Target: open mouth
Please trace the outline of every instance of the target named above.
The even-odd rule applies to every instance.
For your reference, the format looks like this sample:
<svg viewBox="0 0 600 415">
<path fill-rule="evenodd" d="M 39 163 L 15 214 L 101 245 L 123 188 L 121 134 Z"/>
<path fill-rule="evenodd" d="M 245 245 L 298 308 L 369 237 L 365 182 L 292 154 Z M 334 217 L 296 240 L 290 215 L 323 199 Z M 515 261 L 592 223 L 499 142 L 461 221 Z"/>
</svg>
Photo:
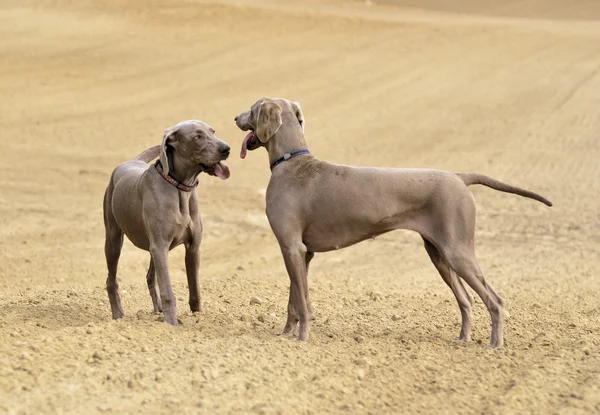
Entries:
<svg viewBox="0 0 600 415">
<path fill-rule="evenodd" d="M 209 165 L 201 164 L 199 165 L 204 169 L 202 170 L 210 175 L 218 177 L 223 180 L 227 180 L 230 176 L 230 169 L 224 161 L 220 161 L 213 165 Z"/>
<path fill-rule="evenodd" d="M 240 156 L 243 160 L 246 157 L 248 149 L 250 151 L 254 150 L 259 147 L 261 143 L 260 142 L 256 137 L 255 133 L 252 129 L 246 136 L 243 141 Z"/>
</svg>

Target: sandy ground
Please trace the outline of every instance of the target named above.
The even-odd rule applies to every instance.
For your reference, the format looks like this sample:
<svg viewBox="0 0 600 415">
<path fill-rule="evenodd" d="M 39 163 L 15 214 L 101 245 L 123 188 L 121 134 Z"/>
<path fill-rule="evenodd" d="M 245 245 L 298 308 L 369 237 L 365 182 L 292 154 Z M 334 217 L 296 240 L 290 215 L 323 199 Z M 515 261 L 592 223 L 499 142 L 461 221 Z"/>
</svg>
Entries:
<svg viewBox="0 0 600 415">
<path fill-rule="evenodd" d="M 596 0 L 483 2 L 472 0 L 389 1 L 384 5 L 346 0 L 263 1 L 1 0 L 0 5 L 0 165 L 4 167 L 0 187 L 0 411 L 15 414 L 66 413 L 255 413 L 260 414 L 383 413 L 600 413 L 600 50 L 600 5 Z M 486 351 L 491 322 L 482 302 L 476 300 L 473 342 L 455 345 L 460 318 L 455 300 L 430 263 L 418 235 L 400 231 L 336 252 L 315 256 L 309 278 L 316 315 L 307 344 L 276 335 L 284 325 L 289 283 L 278 248 L 264 215 L 264 192 L 269 176 L 266 154 L 259 149 L 242 162 L 236 155 L 244 134 L 236 129 L 232 118 L 261 96 L 284 96 L 301 102 L 307 121 L 307 135 L 312 152 L 319 157 L 344 164 L 436 168 L 454 171 L 478 171 L 544 194 L 556 204 L 550 209 L 536 202 L 474 186 L 478 206 L 477 251 L 483 272 L 508 303 L 505 348 Z M 235 148 L 230 181 L 201 176 L 199 191 L 205 226 L 201 280 L 204 312 L 193 315 L 188 310 L 182 247 L 171 252 L 170 265 L 182 326 L 171 328 L 153 314 L 144 278 L 149 255 L 126 243 L 119 270 L 126 319 L 112 322 L 104 284 L 106 275 L 103 251 L 102 195 L 113 167 L 161 140 L 163 129 L 190 117 L 206 120 Z M 249 305 L 253 295 L 262 298 L 262 305 Z"/>
</svg>

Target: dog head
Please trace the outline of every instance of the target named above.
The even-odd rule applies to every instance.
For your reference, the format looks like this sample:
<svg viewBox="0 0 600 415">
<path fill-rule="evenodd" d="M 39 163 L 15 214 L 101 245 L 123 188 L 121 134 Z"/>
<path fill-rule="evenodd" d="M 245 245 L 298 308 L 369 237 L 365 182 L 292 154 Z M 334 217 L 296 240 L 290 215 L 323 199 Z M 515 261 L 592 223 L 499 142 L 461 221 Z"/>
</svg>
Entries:
<svg viewBox="0 0 600 415">
<path fill-rule="evenodd" d="M 190 120 L 181 122 L 173 127 L 169 128 L 165 130 L 160 151 L 160 159 L 165 177 L 169 172 L 169 152 L 176 152 L 178 158 L 185 160 L 187 164 L 197 166 L 199 171 L 203 171 L 211 175 L 216 176 L 224 180 L 228 178 L 230 174 L 228 166 L 222 161 L 228 158 L 230 151 L 229 145 L 220 139 L 216 137 L 214 128 L 201 121 L 195 120 Z"/>
<path fill-rule="evenodd" d="M 252 151 L 259 147 L 264 145 L 276 137 L 283 125 L 289 128 L 298 128 L 304 134 L 305 124 L 304 117 L 301 109 L 299 103 L 280 98 L 263 98 L 254 103 L 249 111 L 242 113 L 235 118 L 236 125 L 243 131 L 250 131 L 245 138 L 242 145 L 241 156 L 244 159 L 248 150 Z"/>
</svg>

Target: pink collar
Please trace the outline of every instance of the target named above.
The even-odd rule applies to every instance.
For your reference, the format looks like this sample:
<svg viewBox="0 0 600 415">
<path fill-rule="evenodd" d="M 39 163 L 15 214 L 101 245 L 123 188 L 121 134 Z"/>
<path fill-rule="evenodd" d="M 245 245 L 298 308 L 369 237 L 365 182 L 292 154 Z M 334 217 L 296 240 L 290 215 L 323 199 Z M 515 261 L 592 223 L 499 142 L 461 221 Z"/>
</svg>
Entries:
<svg viewBox="0 0 600 415">
<path fill-rule="evenodd" d="M 181 183 L 171 176 L 162 174 L 164 171 L 160 162 L 158 159 L 155 164 L 156 169 L 165 180 L 178 189 L 187 192 L 191 192 L 198 186 L 199 182 L 198 179 L 193 186 L 188 186 Z"/>
</svg>

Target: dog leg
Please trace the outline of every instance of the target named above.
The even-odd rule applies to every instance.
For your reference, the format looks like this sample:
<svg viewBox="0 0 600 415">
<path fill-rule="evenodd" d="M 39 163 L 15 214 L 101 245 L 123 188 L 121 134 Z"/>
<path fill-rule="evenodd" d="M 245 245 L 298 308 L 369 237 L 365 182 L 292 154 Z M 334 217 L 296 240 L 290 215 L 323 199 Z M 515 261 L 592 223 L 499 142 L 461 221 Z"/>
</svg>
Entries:
<svg viewBox="0 0 600 415">
<path fill-rule="evenodd" d="M 158 290 L 156 283 L 156 274 L 154 264 L 151 258 L 146 278 L 149 291 L 153 304 L 153 309 L 154 313 L 163 311 Z"/>
<path fill-rule="evenodd" d="M 294 302 L 297 295 L 293 292 L 296 288 L 294 284 L 290 282 L 289 296 L 288 303 L 288 309 L 287 307 L 288 314 L 286 324 L 281 334 L 283 335 L 288 334 L 293 334 L 298 324 L 299 318 L 298 314 L 295 309 Z"/>
<path fill-rule="evenodd" d="M 314 315 L 312 305 L 310 301 L 308 288 L 307 287 L 306 294 L 306 300 L 308 311 L 308 316 L 309 320 L 314 320 Z M 305 258 L 306 270 L 306 278 L 308 278 L 309 265 L 315 254 L 312 252 L 308 251 L 306 254 Z"/>
<path fill-rule="evenodd" d="M 110 303 L 112 315 L 112 319 L 118 319 L 123 317 L 124 313 L 122 308 L 118 291 L 119 287 L 117 280 L 117 272 L 118 264 L 123 243 L 123 233 L 116 223 L 112 221 L 107 221 L 106 226 L 105 253 L 108 271 L 108 276 L 106 282 L 106 287 Z"/>
<path fill-rule="evenodd" d="M 490 342 L 487 348 L 498 348 L 503 346 L 503 323 L 506 313 L 504 308 L 505 302 L 487 282 L 482 274 L 475 257 L 474 249 L 464 247 L 461 249 L 454 249 L 444 255 L 452 269 L 467 282 L 472 289 L 478 294 L 487 308 L 491 316 L 492 324 L 492 332 Z"/>
<path fill-rule="evenodd" d="M 198 280 L 199 269 L 201 257 L 201 251 L 198 243 L 193 243 L 191 244 L 186 244 L 185 264 L 189 291 L 189 305 L 192 312 L 197 312 L 201 311 L 201 299 L 199 291 Z"/>
<path fill-rule="evenodd" d="M 457 340 L 466 342 L 471 340 L 472 316 L 472 307 L 474 300 L 472 296 L 468 292 L 454 271 L 450 267 L 433 244 L 424 239 L 425 248 L 432 262 L 445 282 L 450 288 L 455 296 L 459 306 L 462 318 L 460 335 Z"/>
<path fill-rule="evenodd" d="M 308 318 L 309 314 L 306 300 L 307 298 L 306 294 L 308 290 L 306 275 L 306 247 L 301 242 L 294 244 L 282 244 L 281 249 L 288 274 L 290 278 L 290 296 L 288 306 L 288 319 L 283 332 L 285 334 L 293 331 L 297 322 L 299 322 L 299 329 L 298 340 L 308 340 L 309 331 L 308 322 Z"/>
<path fill-rule="evenodd" d="M 168 270 L 168 251 L 167 244 L 162 244 L 159 246 L 155 245 L 151 245 L 150 248 L 151 257 L 155 267 L 160 293 L 161 303 L 163 307 L 164 321 L 175 326 L 178 324 L 176 314 L 176 298 L 173 293 Z"/>
</svg>

